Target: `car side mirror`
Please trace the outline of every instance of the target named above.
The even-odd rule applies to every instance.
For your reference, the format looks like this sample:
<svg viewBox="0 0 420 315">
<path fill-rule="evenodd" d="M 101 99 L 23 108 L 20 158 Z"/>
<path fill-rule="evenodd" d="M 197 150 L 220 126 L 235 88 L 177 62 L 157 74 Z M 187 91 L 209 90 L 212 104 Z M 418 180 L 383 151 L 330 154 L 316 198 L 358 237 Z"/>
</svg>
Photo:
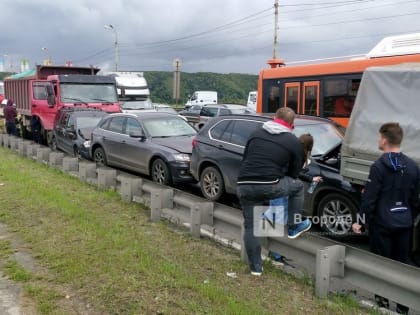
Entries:
<svg viewBox="0 0 420 315">
<path fill-rule="evenodd" d="M 56 106 L 55 105 L 55 97 L 53 89 L 51 85 L 48 85 L 45 87 L 46 91 L 47 98 L 47 102 L 49 106 L 50 107 Z"/>
<path fill-rule="evenodd" d="M 129 136 L 133 138 L 137 138 L 141 140 L 144 140 L 145 139 L 145 135 L 144 135 L 143 131 L 133 131 L 129 133 Z"/>
</svg>

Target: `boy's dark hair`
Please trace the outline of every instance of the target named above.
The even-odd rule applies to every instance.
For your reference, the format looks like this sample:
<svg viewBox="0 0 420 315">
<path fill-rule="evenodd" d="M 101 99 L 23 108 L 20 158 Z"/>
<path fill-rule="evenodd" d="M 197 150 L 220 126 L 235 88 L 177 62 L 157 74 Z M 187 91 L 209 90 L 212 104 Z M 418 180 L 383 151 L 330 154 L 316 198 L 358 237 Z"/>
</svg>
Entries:
<svg viewBox="0 0 420 315">
<path fill-rule="evenodd" d="M 380 127 L 379 132 L 382 136 L 382 137 L 386 139 L 391 146 L 400 146 L 401 143 L 403 138 L 403 131 L 398 122 L 389 122 L 384 124 Z"/>
</svg>

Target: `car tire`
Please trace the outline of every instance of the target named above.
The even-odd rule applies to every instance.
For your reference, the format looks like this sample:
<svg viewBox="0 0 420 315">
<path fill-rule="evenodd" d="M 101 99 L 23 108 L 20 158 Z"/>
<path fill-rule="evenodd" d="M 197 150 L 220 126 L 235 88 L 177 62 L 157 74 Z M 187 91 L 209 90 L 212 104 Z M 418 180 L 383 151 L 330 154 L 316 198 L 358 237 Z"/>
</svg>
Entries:
<svg viewBox="0 0 420 315">
<path fill-rule="evenodd" d="M 320 201 L 318 207 L 318 216 L 321 229 L 331 237 L 338 239 L 345 239 L 349 238 L 352 231 L 351 227 L 356 219 L 357 209 L 354 203 L 347 197 L 341 194 L 336 193 L 332 193 L 323 197 Z"/>
<path fill-rule="evenodd" d="M 105 152 L 102 147 L 99 147 L 95 149 L 93 153 L 93 161 L 99 166 L 106 166 L 107 164 L 107 160 Z"/>
<path fill-rule="evenodd" d="M 218 201 L 225 193 L 225 189 L 223 177 L 220 172 L 216 167 L 210 166 L 204 169 L 200 176 L 200 186 L 203 196 L 207 199 L 214 201 Z"/>
<path fill-rule="evenodd" d="M 158 158 L 159 159 L 154 160 L 152 164 L 151 169 L 152 180 L 162 185 L 171 185 L 172 183 L 172 176 L 169 169 L 168 165 L 163 160 Z"/>
<path fill-rule="evenodd" d="M 73 148 L 73 156 L 79 158 L 79 159 L 81 158 L 80 153 L 80 149 L 75 145 Z"/>
</svg>

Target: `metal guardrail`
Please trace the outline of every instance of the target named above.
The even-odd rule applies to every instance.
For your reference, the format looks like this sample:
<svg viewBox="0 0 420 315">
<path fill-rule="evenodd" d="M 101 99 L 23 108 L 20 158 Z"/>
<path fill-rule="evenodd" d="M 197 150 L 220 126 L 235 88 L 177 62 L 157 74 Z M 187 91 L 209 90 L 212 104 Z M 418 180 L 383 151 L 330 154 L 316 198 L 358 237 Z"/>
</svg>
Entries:
<svg viewBox="0 0 420 315">
<path fill-rule="evenodd" d="M 16 137 L 0 134 L 0 145 L 8 147 L 19 154 L 76 176 L 81 180 L 95 185 L 101 189 L 114 189 L 119 192 L 123 201 L 144 203 L 150 207 L 152 222 L 165 218 L 181 225 L 188 226 L 192 236 L 198 238 L 202 235 L 210 236 L 240 250 L 242 257 L 246 260 L 246 255 L 242 245 L 242 215 L 240 210 L 206 200 L 191 194 L 172 188 L 160 185 L 140 177 L 123 173 L 111 168 L 97 167 L 95 163 L 65 156 L 64 153 L 52 152 L 50 149 Z M 306 233 L 295 241 L 284 237 L 263 239 L 264 248 L 281 253 L 299 267 L 315 277 L 315 292 L 318 297 L 326 297 L 329 292 L 350 288 L 384 296 L 391 300 L 408 306 L 413 310 L 420 311 L 420 269 L 407 265 L 316 235 Z"/>
</svg>

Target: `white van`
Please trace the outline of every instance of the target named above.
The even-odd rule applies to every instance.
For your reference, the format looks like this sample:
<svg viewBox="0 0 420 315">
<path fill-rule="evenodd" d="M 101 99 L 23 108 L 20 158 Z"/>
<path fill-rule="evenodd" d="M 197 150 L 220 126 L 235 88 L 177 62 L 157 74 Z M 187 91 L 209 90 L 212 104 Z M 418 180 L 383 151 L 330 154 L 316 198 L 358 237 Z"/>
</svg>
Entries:
<svg viewBox="0 0 420 315">
<path fill-rule="evenodd" d="M 217 91 L 195 91 L 188 100 L 186 104 L 185 105 L 185 109 L 187 109 L 193 105 L 199 104 L 197 105 L 212 104 L 217 104 L 218 102 L 218 96 Z"/>
<path fill-rule="evenodd" d="M 255 111 L 256 111 L 257 97 L 257 91 L 250 91 L 248 97 L 247 103 L 247 107 Z"/>
</svg>

